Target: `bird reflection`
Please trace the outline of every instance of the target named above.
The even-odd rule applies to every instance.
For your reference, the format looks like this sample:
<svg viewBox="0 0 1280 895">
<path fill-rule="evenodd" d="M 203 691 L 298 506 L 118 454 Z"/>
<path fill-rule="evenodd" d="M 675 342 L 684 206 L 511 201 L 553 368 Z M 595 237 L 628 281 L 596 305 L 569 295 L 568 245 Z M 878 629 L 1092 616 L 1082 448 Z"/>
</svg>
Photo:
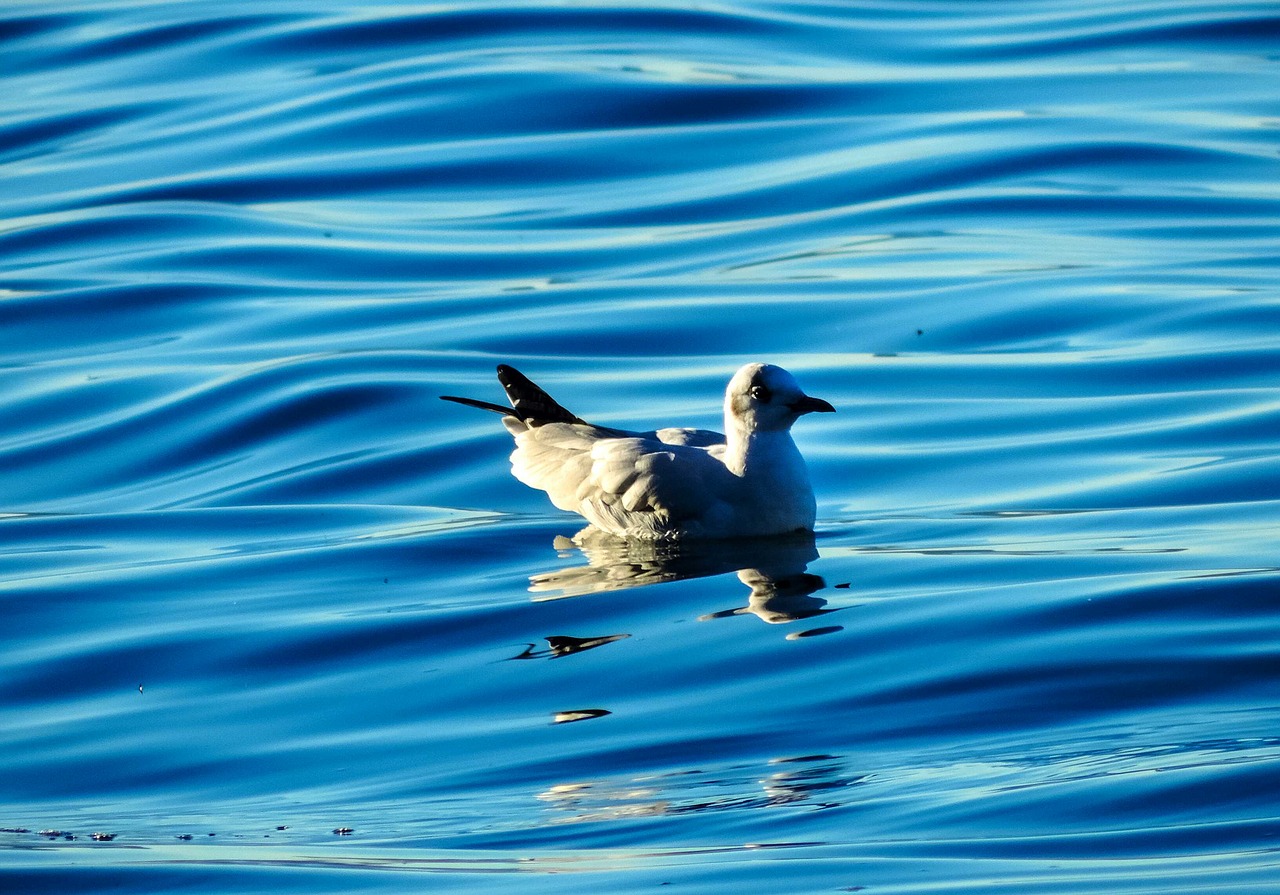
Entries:
<svg viewBox="0 0 1280 895">
<path fill-rule="evenodd" d="M 591 779 L 555 784 L 539 794 L 538 798 L 554 812 L 550 819 L 555 823 L 596 822 L 631 817 L 671 816 L 786 807 L 815 810 L 844 807 L 857 797 L 857 788 L 868 781 L 867 775 L 852 773 L 838 755 L 811 755 L 770 759 L 765 767 L 749 765 L 682 769 L 678 771 L 628 779 Z"/>
<path fill-rule="evenodd" d="M 819 556 L 812 533 L 800 532 L 783 537 L 727 541 L 665 542 L 626 540 L 589 528 L 571 539 L 556 538 L 556 547 L 564 558 L 580 553 L 588 563 L 536 575 L 530 578 L 530 590 L 544 600 L 633 588 L 679 580 L 713 576 L 736 572 L 738 579 L 750 589 L 747 605 L 702 616 L 701 621 L 752 613 L 771 625 L 827 614 L 826 600 L 813 594 L 827 586 L 821 577 L 807 572 L 807 564 Z"/>
<path fill-rule="evenodd" d="M 747 606 L 712 613 L 699 617 L 702 621 L 752 613 L 768 624 L 780 624 L 813 617 L 833 611 L 825 608 L 826 600 L 812 595 L 814 591 L 824 588 L 826 583 L 821 577 L 802 571 L 794 574 L 774 575 L 757 568 L 749 568 L 738 571 L 737 576 L 751 591 Z"/>
</svg>

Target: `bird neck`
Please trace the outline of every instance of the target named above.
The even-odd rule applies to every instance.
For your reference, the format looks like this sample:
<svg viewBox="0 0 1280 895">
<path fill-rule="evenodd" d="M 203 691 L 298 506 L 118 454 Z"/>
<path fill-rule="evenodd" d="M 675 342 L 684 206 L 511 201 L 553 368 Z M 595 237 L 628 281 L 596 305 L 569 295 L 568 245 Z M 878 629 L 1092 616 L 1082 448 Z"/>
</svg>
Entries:
<svg viewBox="0 0 1280 895">
<path fill-rule="evenodd" d="M 804 464 L 789 431 L 784 429 L 764 431 L 746 428 L 727 420 L 726 452 L 724 461 L 727 468 L 736 475 L 744 477 L 775 474 L 781 470 L 788 470 Z"/>
</svg>

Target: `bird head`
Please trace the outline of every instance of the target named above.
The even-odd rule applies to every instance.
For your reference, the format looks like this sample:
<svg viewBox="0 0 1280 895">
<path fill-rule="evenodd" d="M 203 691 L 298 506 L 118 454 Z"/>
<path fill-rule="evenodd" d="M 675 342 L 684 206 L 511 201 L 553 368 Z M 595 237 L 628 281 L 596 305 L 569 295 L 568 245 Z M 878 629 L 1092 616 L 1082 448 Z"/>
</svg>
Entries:
<svg viewBox="0 0 1280 895">
<path fill-rule="evenodd" d="M 771 364 L 751 363 L 740 368 L 730 382 L 726 390 L 725 407 L 726 420 L 745 431 L 785 431 L 802 415 L 812 412 L 834 412 L 834 407 L 826 401 L 806 395 L 792 375 L 783 368 Z"/>
</svg>

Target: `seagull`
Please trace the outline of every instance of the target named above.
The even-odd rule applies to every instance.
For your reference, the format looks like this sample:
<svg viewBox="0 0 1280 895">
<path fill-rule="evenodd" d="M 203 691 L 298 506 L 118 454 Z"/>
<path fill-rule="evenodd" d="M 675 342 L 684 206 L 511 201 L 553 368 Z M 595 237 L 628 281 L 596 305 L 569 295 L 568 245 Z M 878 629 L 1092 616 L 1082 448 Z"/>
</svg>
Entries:
<svg viewBox="0 0 1280 895">
<path fill-rule="evenodd" d="M 443 400 L 499 413 L 517 445 L 511 456 L 512 474 L 527 486 L 545 491 L 555 507 L 579 514 L 598 530 L 627 539 L 656 540 L 743 538 L 812 531 L 816 517 L 816 503 L 804 461 L 789 432 L 797 418 L 811 412 L 835 412 L 831 403 L 805 394 L 790 372 L 772 364 L 752 363 L 741 367 L 729 382 L 724 399 L 725 434 L 689 428 L 665 428 L 649 432 L 633 432 L 591 424 L 574 415 L 512 366 L 499 365 L 496 373 L 512 407 L 462 397 L 440 396 Z"/>
</svg>

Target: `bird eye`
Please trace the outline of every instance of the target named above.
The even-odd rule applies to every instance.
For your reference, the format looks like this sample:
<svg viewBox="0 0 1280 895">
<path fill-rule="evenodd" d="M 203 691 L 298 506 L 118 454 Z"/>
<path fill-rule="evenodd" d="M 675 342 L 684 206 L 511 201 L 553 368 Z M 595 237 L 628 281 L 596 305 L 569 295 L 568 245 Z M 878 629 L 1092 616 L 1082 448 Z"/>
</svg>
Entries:
<svg viewBox="0 0 1280 895">
<path fill-rule="evenodd" d="M 767 387 L 758 384 L 750 387 L 749 393 L 752 398 L 762 403 L 768 403 L 771 398 L 771 392 Z"/>
</svg>

